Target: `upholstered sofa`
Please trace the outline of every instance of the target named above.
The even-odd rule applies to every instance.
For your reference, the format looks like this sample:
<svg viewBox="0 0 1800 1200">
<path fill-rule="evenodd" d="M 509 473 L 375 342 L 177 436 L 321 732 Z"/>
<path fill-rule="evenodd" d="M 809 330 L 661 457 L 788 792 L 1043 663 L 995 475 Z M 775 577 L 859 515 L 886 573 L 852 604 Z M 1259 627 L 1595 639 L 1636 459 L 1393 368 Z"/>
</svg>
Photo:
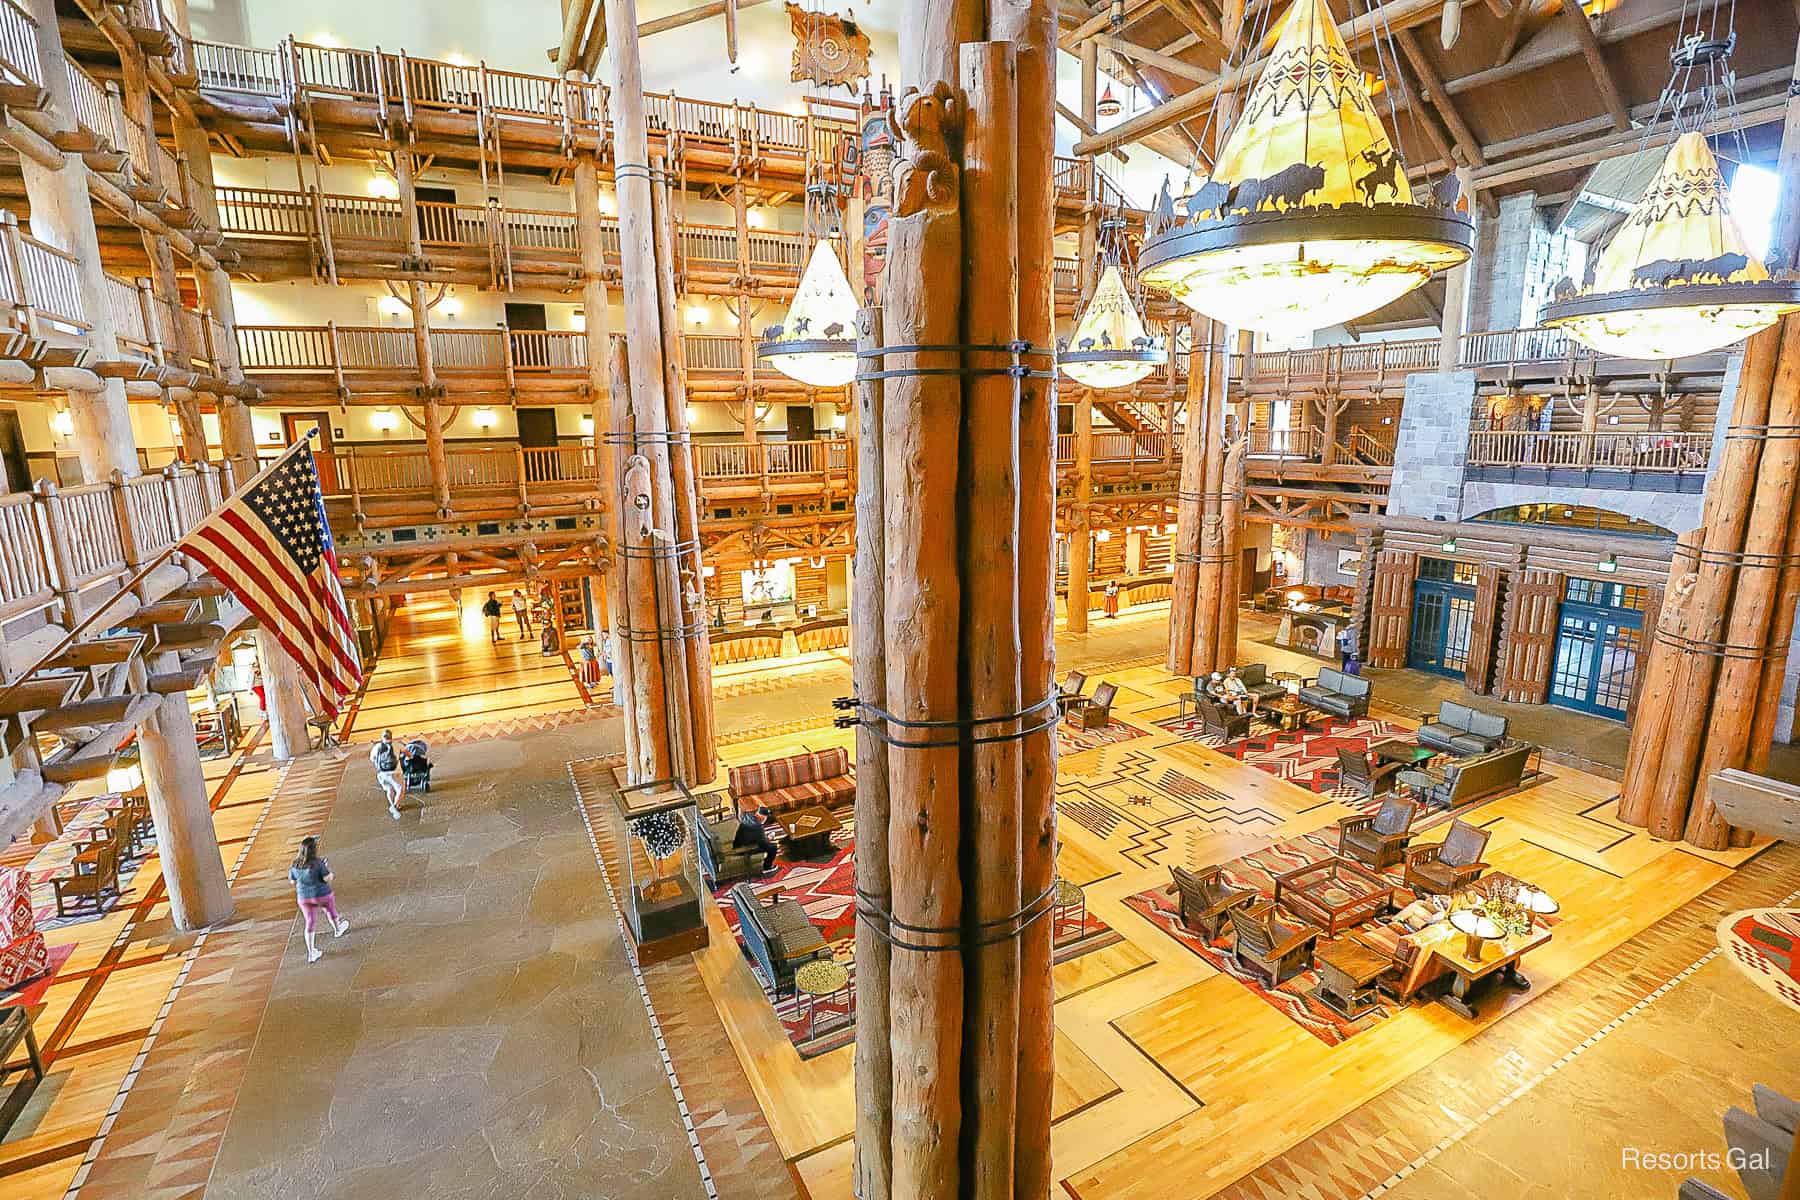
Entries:
<svg viewBox="0 0 1800 1200">
<path fill-rule="evenodd" d="M 1500 748 L 1507 736 L 1508 722 L 1506 718 L 1449 701 L 1442 701 L 1436 719 L 1419 727 L 1417 740 L 1421 746 L 1460 755 L 1484 754 Z"/>
<path fill-rule="evenodd" d="M 744 801 L 753 798 L 763 807 L 777 813 L 813 806 L 840 808 L 854 804 L 855 788 L 848 752 L 842 746 L 734 767 L 728 773 L 728 788 L 733 801 L 741 807 Z"/>
<path fill-rule="evenodd" d="M 1346 674 L 1334 668 L 1321 668 L 1317 678 L 1302 688 L 1299 694 L 1301 700 L 1312 707 L 1342 718 L 1359 717 L 1367 714 L 1371 691 L 1371 683 L 1363 677 Z"/>
<path fill-rule="evenodd" d="M 702 817 L 699 822 L 700 834 L 697 845 L 702 868 L 707 878 L 716 885 L 758 874 L 765 852 L 757 847 L 736 847 L 734 843 L 740 820 L 733 814 L 717 820 Z"/>
<path fill-rule="evenodd" d="M 1450 761 L 1441 771 L 1403 770 L 1397 778 L 1399 783 L 1409 786 L 1423 803 L 1446 809 L 1455 808 L 1483 797 L 1516 788 L 1521 781 L 1532 747 L 1529 743 L 1517 743 L 1486 754 L 1471 755 Z"/>
<path fill-rule="evenodd" d="M 1244 684 L 1250 695 L 1256 697 L 1259 703 L 1280 697 L 1286 690 L 1280 683 L 1269 682 L 1267 665 L 1262 663 L 1239 664 L 1236 669 L 1239 680 Z"/>
<path fill-rule="evenodd" d="M 781 898 L 778 889 L 770 892 L 767 903 L 746 883 L 738 883 L 731 889 L 730 898 L 739 918 L 739 933 L 768 989 L 777 994 L 792 990 L 795 971 L 806 962 L 830 956 L 830 950 L 818 928 L 811 923 L 802 907 L 794 901 Z"/>
</svg>

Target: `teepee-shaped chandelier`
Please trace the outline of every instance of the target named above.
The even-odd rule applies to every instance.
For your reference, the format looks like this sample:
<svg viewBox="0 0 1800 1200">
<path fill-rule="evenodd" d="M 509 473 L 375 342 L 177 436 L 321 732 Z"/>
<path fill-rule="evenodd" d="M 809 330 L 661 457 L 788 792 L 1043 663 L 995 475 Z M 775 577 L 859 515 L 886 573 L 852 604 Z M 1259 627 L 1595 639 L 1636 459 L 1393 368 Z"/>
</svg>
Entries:
<svg viewBox="0 0 1800 1200">
<path fill-rule="evenodd" d="M 788 377 L 815 387 L 844 387 L 855 377 L 857 360 L 854 327 L 858 304 L 832 240 L 837 232 L 835 189 L 825 183 L 812 183 L 807 186 L 806 215 L 809 236 L 819 232 L 803 272 L 795 296 L 782 323 L 766 329 L 757 352 L 759 361 L 767 362 Z"/>
<path fill-rule="evenodd" d="M 1165 181 L 1141 257 L 1143 283 L 1167 289 L 1189 307 L 1232 326 L 1291 336 L 1355 319 L 1419 287 L 1435 273 L 1468 260 L 1473 230 L 1450 177 L 1423 200 L 1414 198 L 1402 160 L 1374 107 L 1364 72 L 1351 58 L 1324 0 L 1296 0 L 1283 19 L 1275 45 L 1205 185 L 1187 198 L 1179 221 Z"/>
<path fill-rule="evenodd" d="M 1058 347 L 1058 366 L 1072 379 L 1091 388 L 1108 389 L 1127 386 L 1142 379 L 1167 360 L 1166 349 L 1145 331 L 1138 302 L 1126 285 L 1125 270 L 1130 265 L 1123 220 L 1109 220 L 1101 223 L 1100 280 L 1070 339 Z"/>
<path fill-rule="evenodd" d="M 1716 22 L 1702 30 L 1699 11 L 1691 32 L 1685 19 L 1671 55 L 1676 77 L 1664 94 L 1664 104 L 1672 102 L 1677 137 L 1659 170 L 1597 263 L 1591 288 L 1548 305 L 1541 317 L 1599 351 L 1635 359 L 1664 360 L 1713 351 L 1772 325 L 1785 313 L 1800 310 L 1800 280 L 1776 280 L 1748 246 L 1730 211 L 1729 192 L 1703 132 L 1716 120 L 1720 95 L 1735 107 L 1728 57 L 1736 41 L 1725 10 L 1726 32 L 1720 37 Z M 1691 93 L 1676 87 L 1696 74 L 1708 81 Z"/>
</svg>

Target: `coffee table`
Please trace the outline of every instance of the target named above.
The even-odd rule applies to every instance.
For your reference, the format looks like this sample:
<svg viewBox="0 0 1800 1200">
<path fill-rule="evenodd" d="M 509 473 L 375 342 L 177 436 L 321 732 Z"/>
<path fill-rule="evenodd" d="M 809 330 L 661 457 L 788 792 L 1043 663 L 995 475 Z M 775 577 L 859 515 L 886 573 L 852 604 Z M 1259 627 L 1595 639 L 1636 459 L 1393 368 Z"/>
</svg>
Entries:
<svg viewBox="0 0 1800 1200">
<path fill-rule="evenodd" d="M 1273 714 L 1278 727 L 1285 731 L 1296 731 L 1303 728 L 1312 719 L 1318 715 L 1318 711 L 1294 695 L 1289 695 L 1262 703 L 1260 710 L 1263 714 Z"/>
<path fill-rule="evenodd" d="M 1540 925 L 1526 933 L 1491 939 L 1474 937 L 1455 920 L 1460 914 L 1453 914 L 1447 936 L 1432 946 L 1431 952 L 1452 975 L 1451 991 L 1441 999 L 1446 1006 L 1466 1019 L 1476 1019 L 1474 1001 L 1477 993 L 1498 980 L 1521 990 L 1528 990 L 1531 984 L 1520 972 L 1518 964 L 1525 954 L 1552 939 L 1550 927 Z"/>
<path fill-rule="evenodd" d="M 1425 764 L 1437 755 L 1437 751 L 1416 744 L 1393 739 L 1388 739 L 1370 744 L 1369 748 L 1371 753 L 1384 762 L 1397 763 L 1407 766 L 1417 766 Z"/>
<path fill-rule="evenodd" d="M 814 1037 L 817 1006 L 823 1000 L 844 992 L 846 1017 L 850 1018 L 853 1001 L 848 970 L 845 966 L 831 959 L 816 959 L 797 968 L 794 977 L 795 994 L 807 996 L 807 1037 Z"/>
<path fill-rule="evenodd" d="M 1347 857 L 1330 856 L 1306 866 L 1278 875 L 1275 880 L 1274 901 L 1324 930 L 1331 937 L 1392 909 L 1395 883 Z"/>
<path fill-rule="evenodd" d="M 1376 979 L 1393 965 L 1392 959 L 1375 953 L 1351 939 L 1330 942 L 1317 951 L 1315 958 L 1319 972 L 1318 999 L 1347 1019 L 1354 1020 L 1378 1006 Z"/>
<path fill-rule="evenodd" d="M 778 815 L 777 820 L 785 834 L 783 854 L 792 861 L 828 856 L 831 852 L 831 835 L 841 827 L 840 822 L 825 807 L 813 806 Z"/>
</svg>

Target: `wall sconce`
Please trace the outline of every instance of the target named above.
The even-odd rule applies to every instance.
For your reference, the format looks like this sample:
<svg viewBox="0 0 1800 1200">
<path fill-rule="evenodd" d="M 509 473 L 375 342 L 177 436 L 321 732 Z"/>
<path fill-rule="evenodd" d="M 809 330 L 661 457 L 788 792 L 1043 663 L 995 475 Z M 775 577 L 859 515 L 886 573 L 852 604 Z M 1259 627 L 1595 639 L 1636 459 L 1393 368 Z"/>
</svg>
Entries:
<svg viewBox="0 0 1800 1200">
<path fill-rule="evenodd" d="M 479 429 L 490 429 L 496 426 L 498 422 L 497 414 L 490 408 L 481 408 L 474 411 L 472 418 L 473 424 Z"/>
<path fill-rule="evenodd" d="M 1101 543 L 1105 543 L 1110 541 L 1112 535 L 1110 530 L 1104 529 L 1097 531 L 1094 535 L 1094 541 Z"/>
<path fill-rule="evenodd" d="M 437 306 L 440 312 L 446 316 L 456 316 L 462 312 L 461 300 L 451 293 L 447 293 Z"/>
<path fill-rule="evenodd" d="M 389 408 L 379 408 L 371 413 L 369 419 L 370 425 L 374 428 L 385 433 L 397 429 L 399 425 L 399 415 Z"/>
<path fill-rule="evenodd" d="M 377 305 L 378 312 L 384 315 L 396 316 L 407 315 L 410 310 L 408 305 L 397 297 L 390 295 L 381 298 Z"/>
<path fill-rule="evenodd" d="M 616 194 L 609 192 L 601 192 L 598 197 L 597 206 L 602 216 L 616 216 L 617 207 Z"/>
<path fill-rule="evenodd" d="M 700 326 L 706 324 L 708 317 L 708 310 L 701 306 L 690 306 L 687 311 L 688 318 L 693 325 Z"/>
<path fill-rule="evenodd" d="M 60 437 L 66 438 L 72 435 L 74 426 L 72 415 L 67 409 L 52 411 L 49 420 L 49 424 L 52 431 Z"/>
<path fill-rule="evenodd" d="M 815 569 L 824 569 L 827 559 L 820 555 L 819 557 L 808 557 L 809 566 Z"/>
<path fill-rule="evenodd" d="M 692 425 L 697 421 L 698 409 L 692 403 L 685 406 L 685 412 L 688 423 Z"/>
<path fill-rule="evenodd" d="M 1617 572 L 1618 566 L 1615 555 L 1609 554 L 1597 563 L 1597 570 L 1602 573 L 1613 574 Z"/>
<path fill-rule="evenodd" d="M 748 227 L 754 229 L 764 229 L 766 218 L 760 209 L 749 209 L 746 214 L 746 222 Z"/>
<path fill-rule="evenodd" d="M 595 427 L 592 415 L 583 415 L 580 419 L 580 430 L 583 435 L 592 435 Z"/>
<path fill-rule="evenodd" d="M 1453 537 L 1444 540 L 1441 544 L 1441 549 L 1446 552 L 1453 553 L 1457 550 L 1457 540 Z"/>
<path fill-rule="evenodd" d="M 367 192 L 371 197 L 384 200 L 397 200 L 399 196 L 399 190 L 397 182 L 393 177 L 383 174 L 377 174 L 371 177 L 367 185 Z"/>
<path fill-rule="evenodd" d="M 834 413 L 832 420 L 832 426 L 837 430 L 842 431 L 847 428 L 847 415 L 841 408 Z"/>
</svg>

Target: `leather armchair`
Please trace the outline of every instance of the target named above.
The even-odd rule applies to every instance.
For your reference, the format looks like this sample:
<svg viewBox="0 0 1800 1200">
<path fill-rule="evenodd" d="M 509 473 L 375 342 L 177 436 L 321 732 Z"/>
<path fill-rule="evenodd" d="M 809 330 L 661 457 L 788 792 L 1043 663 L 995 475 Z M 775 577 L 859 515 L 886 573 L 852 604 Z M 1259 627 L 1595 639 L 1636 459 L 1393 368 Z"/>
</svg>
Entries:
<svg viewBox="0 0 1800 1200">
<path fill-rule="evenodd" d="M 1202 736 L 1217 737 L 1225 741 L 1229 741 L 1248 736 L 1253 717 L 1248 713 L 1239 714 L 1218 702 L 1203 697 L 1197 701 L 1197 708 L 1202 718 Z"/>
<path fill-rule="evenodd" d="M 830 957 L 830 950 L 818 928 L 812 925 L 803 908 L 796 902 L 781 898 L 778 889 L 771 889 L 766 904 L 747 883 L 738 883 L 731 889 L 730 897 L 739 917 L 739 932 L 745 946 L 764 977 L 766 987 L 777 995 L 792 990 L 794 974 L 800 965 L 817 958 Z"/>
<path fill-rule="evenodd" d="M 1197 872 L 1190 872 L 1178 866 L 1170 866 L 1174 886 L 1179 892 L 1181 921 L 1186 928 L 1202 934 L 1210 941 L 1218 938 L 1229 911 L 1254 902 L 1260 893 L 1254 889 L 1237 887 L 1225 881 L 1220 867 L 1216 866 Z"/>
<path fill-rule="evenodd" d="M 699 821 L 698 850 L 702 868 L 707 878 L 715 885 L 758 874 L 765 852 L 755 847 L 739 847 L 734 844 L 739 825 L 739 817 L 729 816 L 719 820 L 703 818 Z"/>
<path fill-rule="evenodd" d="M 1489 865 L 1480 859 L 1490 838 L 1490 832 L 1456 819 L 1441 844 L 1408 851 L 1403 881 L 1417 893 L 1450 894 L 1477 880 Z"/>
<path fill-rule="evenodd" d="M 1339 819 L 1339 855 L 1356 859 L 1378 871 L 1403 860 L 1412 835 L 1411 828 L 1419 810 L 1416 801 L 1390 794 L 1377 813 Z"/>
<path fill-rule="evenodd" d="M 1392 790 L 1394 776 L 1401 768 L 1401 763 L 1377 761 L 1367 752 L 1341 748 L 1337 750 L 1340 783 L 1355 787 L 1359 796 L 1372 797 Z"/>
<path fill-rule="evenodd" d="M 1083 694 L 1087 678 L 1084 672 L 1071 671 L 1065 681 L 1058 686 L 1058 701 L 1060 709 L 1065 712 L 1087 699 Z"/>
<path fill-rule="evenodd" d="M 1110 723 L 1110 707 L 1116 692 L 1116 685 L 1110 682 L 1102 682 L 1096 688 L 1092 698 L 1073 698 L 1066 712 L 1079 729 L 1088 730 L 1105 728 Z"/>
<path fill-rule="evenodd" d="M 1311 964 L 1315 945 L 1324 930 L 1304 922 L 1286 922 L 1278 917 L 1273 903 L 1266 901 L 1259 905 L 1231 909 L 1228 915 L 1236 935 L 1235 953 L 1240 963 L 1260 972 L 1269 980 L 1269 986 L 1275 987 L 1296 972 Z"/>
</svg>

